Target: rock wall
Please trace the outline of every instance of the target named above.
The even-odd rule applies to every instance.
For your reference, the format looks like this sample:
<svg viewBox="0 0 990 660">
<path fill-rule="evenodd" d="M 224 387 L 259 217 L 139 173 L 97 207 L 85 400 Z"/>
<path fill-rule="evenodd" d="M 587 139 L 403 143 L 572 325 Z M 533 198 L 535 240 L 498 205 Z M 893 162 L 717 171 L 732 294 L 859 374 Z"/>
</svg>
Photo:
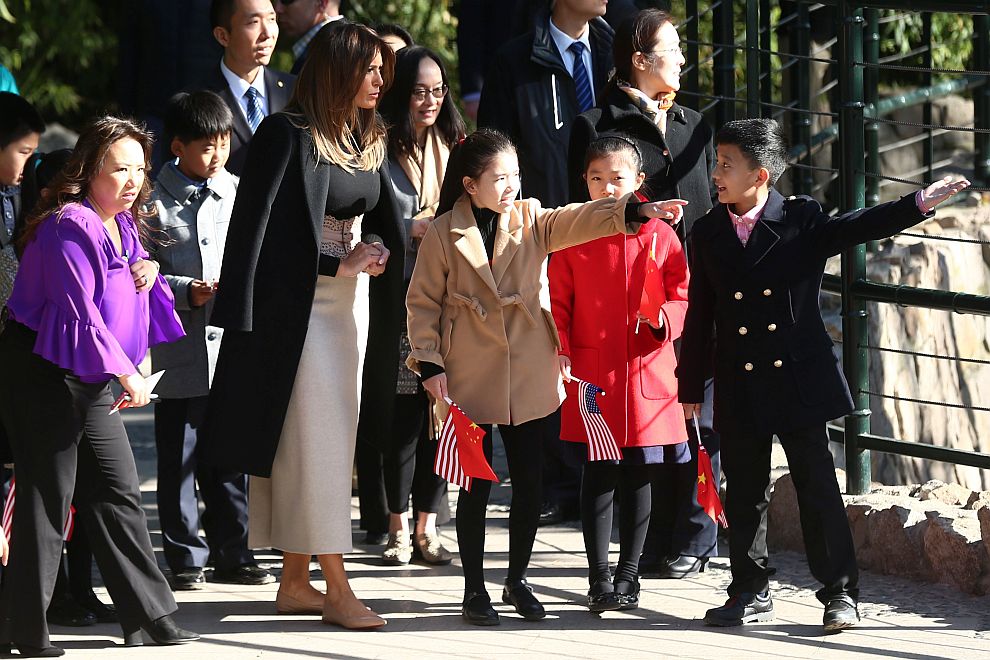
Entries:
<svg viewBox="0 0 990 660">
<path fill-rule="evenodd" d="M 870 345 L 893 351 L 870 351 L 870 392 L 898 397 L 990 408 L 990 317 L 875 303 L 868 305 Z M 990 294 L 990 245 L 984 245 L 900 236 L 884 242 L 868 259 L 868 276 L 871 281 L 984 295 Z M 879 435 L 949 447 L 990 453 L 990 412 L 954 408 L 871 396 L 871 431 Z M 958 483 L 975 490 L 990 490 L 990 471 L 874 452 L 872 458 L 874 480 L 887 484 L 919 483 L 934 479 Z M 935 219 L 909 230 L 935 237 L 990 239 L 990 204 L 952 206 L 940 211 Z M 838 295 L 823 294 L 823 308 L 830 333 L 841 341 L 841 320 Z M 964 362 L 892 352 L 908 351 L 940 356 L 959 356 L 973 361 Z M 838 259 L 830 263 L 830 271 L 838 272 Z"/>
<path fill-rule="evenodd" d="M 843 497 L 860 567 L 913 579 L 948 584 L 964 592 L 979 595 L 990 593 L 990 491 L 970 491 L 962 486 L 932 480 L 922 485 L 889 487 L 876 484 L 868 495 Z M 791 478 L 788 473 L 775 481 L 769 509 L 768 541 L 771 547 L 803 552 L 796 495 Z M 840 487 L 846 476 L 841 470 L 836 470 Z"/>
</svg>

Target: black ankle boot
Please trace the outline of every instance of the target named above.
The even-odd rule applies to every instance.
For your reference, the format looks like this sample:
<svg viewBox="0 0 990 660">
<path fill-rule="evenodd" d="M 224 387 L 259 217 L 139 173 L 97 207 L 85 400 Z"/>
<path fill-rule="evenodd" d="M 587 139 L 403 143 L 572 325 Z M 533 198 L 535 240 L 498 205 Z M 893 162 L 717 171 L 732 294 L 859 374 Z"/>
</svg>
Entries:
<svg viewBox="0 0 990 660">
<path fill-rule="evenodd" d="M 503 590 L 502 601 L 513 606 L 518 614 L 527 620 L 534 621 L 543 619 L 546 613 L 544 608 L 534 595 L 532 587 L 524 579 L 516 582 L 506 582 Z"/>
<path fill-rule="evenodd" d="M 23 645 L 13 644 L 17 649 L 19 653 L 19 657 L 59 657 L 65 654 L 63 649 L 54 646 L 42 647 L 38 647 Z"/>
<path fill-rule="evenodd" d="M 124 645 L 130 647 L 144 645 L 142 630 L 158 645 L 167 645 L 180 644 L 199 640 L 200 636 L 193 632 L 180 628 L 168 614 L 153 621 L 143 624 L 136 630 L 124 628 Z"/>
<path fill-rule="evenodd" d="M 462 618 L 468 623 L 480 626 L 492 626 L 500 624 L 499 616 L 492 606 L 490 598 L 486 591 L 480 592 L 469 592 L 465 594 L 462 606 Z"/>
<path fill-rule="evenodd" d="M 640 586 L 638 579 L 634 581 L 616 581 L 614 586 L 618 603 L 617 610 L 626 610 L 637 609 L 639 602 Z"/>
</svg>

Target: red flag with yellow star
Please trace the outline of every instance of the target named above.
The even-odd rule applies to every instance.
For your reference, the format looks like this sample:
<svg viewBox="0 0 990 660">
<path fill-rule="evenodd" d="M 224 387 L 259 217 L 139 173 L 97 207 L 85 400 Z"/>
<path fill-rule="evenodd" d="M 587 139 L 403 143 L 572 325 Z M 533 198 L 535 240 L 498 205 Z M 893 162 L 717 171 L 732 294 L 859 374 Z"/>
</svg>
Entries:
<svg viewBox="0 0 990 660">
<path fill-rule="evenodd" d="M 453 422 L 461 468 L 468 477 L 477 478 L 498 482 L 498 478 L 489 464 L 484 454 L 483 445 L 484 431 L 456 406 L 451 406 L 450 413 Z"/>
<path fill-rule="evenodd" d="M 719 496 L 719 484 L 715 482 L 712 469 L 711 460 L 704 446 L 699 441 L 698 458 L 698 482 L 697 489 L 699 506 L 703 508 L 711 519 L 721 524 L 725 529 L 729 526 Z"/>
</svg>

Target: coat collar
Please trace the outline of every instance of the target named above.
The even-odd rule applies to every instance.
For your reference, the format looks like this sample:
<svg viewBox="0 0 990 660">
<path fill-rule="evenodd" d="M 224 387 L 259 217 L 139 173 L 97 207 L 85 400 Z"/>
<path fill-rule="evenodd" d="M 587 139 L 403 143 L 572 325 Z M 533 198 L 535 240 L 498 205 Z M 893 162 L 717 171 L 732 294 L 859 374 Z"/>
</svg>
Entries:
<svg viewBox="0 0 990 660">
<path fill-rule="evenodd" d="M 519 208 L 515 204 L 510 211 L 499 216 L 497 233 L 495 237 L 492 261 L 489 265 L 488 255 L 472 211 L 470 199 L 464 194 L 455 204 L 452 210 L 450 233 L 455 236 L 454 241 L 455 248 L 468 262 L 479 276 L 489 287 L 496 296 L 500 295 L 498 288 L 513 258 L 521 245 L 523 233 L 523 223 Z"/>
<path fill-rule="evenodd" d="M 311 135 L 307 129 L 302 129 L 298 131 L 300 141 L 299 148 L 301 157 L 297 159 L 301 168 L 301 179 L 304 183 L 307 207 L 312 223 L 311 229 L 317 246 L 321 243 L 323 228 L 323 221 L 326 215 L 326 208 L 330 185 L 330 176 L 329 167 L 324 163 L 320 163 L 314 154 Z"/>
<path fill-rule="evenodd" d="M 589 40 L 591 45 L 593 88 L 600 89 L 605 84 L 612 61 L 612 46 L 614 31 L 603 18 L 597 17 L 589 22 Z M 549 29 L 550 10 L 545 10 L 535 16 L 530 60 L 538 65 L 558 69 L 561 73 L 570 76 L 563 63 L 561 55 L 557 50 Z"/>
<path fill-rule="evenodd" d="M 159 186 L 173 198 L 185 204 L 202 188 L 196 186 L 182 175 L 173 163 L 169 161 L 159 172 L 155 183 Z M 224 169 L 215 177 L 206 182 L 204 189 L 216 196 L 221 198 L 228 197 L 233 197 L 236 193 L 232 175 Z"/>
<path fill-rule="evenodd" d="M 724 204 L 719 204 L 712 212 L 717 214 L 712 241 L 725 246 L 724 257 L 736 263 L 744 271 L 750 270 L 760 263 L 780 240 L 780 233 L 785 224 L 784 199 L 775 189 L 771 188 L 762 216 L 755 226 L 746 245 L 742 245 L 737 236 L 732 221 Z"/>
</svg>

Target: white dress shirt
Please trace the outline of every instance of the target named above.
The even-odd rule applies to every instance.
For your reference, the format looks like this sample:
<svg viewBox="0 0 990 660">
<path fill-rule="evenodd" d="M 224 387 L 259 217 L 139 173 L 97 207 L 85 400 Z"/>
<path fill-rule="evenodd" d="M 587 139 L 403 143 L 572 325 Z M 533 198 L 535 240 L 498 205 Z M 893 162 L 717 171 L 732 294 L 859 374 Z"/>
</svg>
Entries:
<svg viewBox="0 0 990 660">
<path fill-rule="evenodd" d="M 592 91 L 594 91 L 594 83 L 591 53 L 590 36 L 590 30 L 587 26 L 579 39 L 574 39 L 569 36 L 556 27 L 551 19 L 549 22 L 549 30 L 552 38 L 563 60 L 565 68 L 570 75 L 573 71 L 575 57 L 573 52 L 568 49 L 574 41 L 579 41 L 584 44 L 585 48 L 582 59 L 588 75 L 588 79 L 592 86 Z"/>
<path fill-rule="evenodd" d="M 263 117 L 267 117 L 269 113 L 269 107 L 265 82 L 265 67 L 261 67 L 253 83 L 249 83 L 229 69 L 221 58 L 220 65 L 221 71 L 234 97 L 238 101 L 238 105 L 245 120 L 248 120 L 248 100 L 245 95 L 249 87 L 254 87 L 258 92 L 258 99 Z"/>
</svg>

